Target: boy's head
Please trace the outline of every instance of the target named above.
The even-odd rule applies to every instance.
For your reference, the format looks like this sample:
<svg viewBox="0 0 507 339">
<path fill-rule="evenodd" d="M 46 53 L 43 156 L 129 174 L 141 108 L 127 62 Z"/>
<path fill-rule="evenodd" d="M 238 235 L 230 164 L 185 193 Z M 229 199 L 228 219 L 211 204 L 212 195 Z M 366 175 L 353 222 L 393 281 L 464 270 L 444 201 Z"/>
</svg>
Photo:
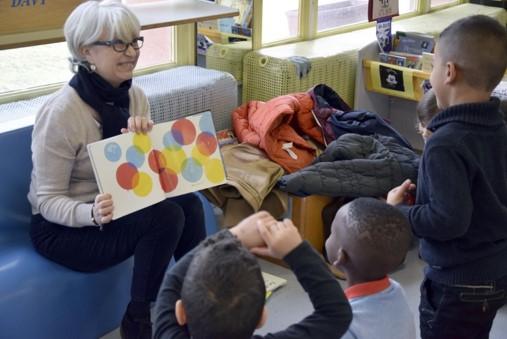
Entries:
<svg viewBox="0 0 507 339">
<path fill-rule="evenodd" d="M 437 100 L 433 89 L 431 89 L 426 92 L 422 98 L 418 103 L 416 107 L 417 116 L 418 120 L 418 125 L 417 127 L 418 131 L 426 142 L 430 135 L 431 135 L 431 131 L 428 130 L 427 127 L 432 118 L 437 115 L 440 110 L 437 104 Z"/>
<path fill-rule="evenodd" d="M 256 259 L 238 240 L 220 236 L 209 238 L 202 244 L 202 248 L 196 253 L 189 267 L 184 280 L 181 293 L 181 300 L 176 303 L 176 316 L 180 325 L 187 324 L 192 338 L 199 339 L 250 339 L 255 329 L 261 325 L 265 319 L 264 307 L 266 291 L 260 268 Z"/>
<path fill-rule="evenodd" d="M 326 243 L 327 255 L 331 263 L 344 271 L 349 279 L 353 276 L 354 280 L 365 281 L 370 281 L 382 279 L 402 263 L 408 250 L 411 237 L 409 226 L 405 217 L 394 207 L 377 199 L 369 198 L 358 198 L 343 206 L 339 209 L 332 224 L 331 234 Z"/>
<path fill-rule="evenodd" d="M 440 34 L 440 38 L 435 49 L 435 54 L 432 73 L 430 79 L 433 88 L 440 108 L 444 109 L 454 104 L 460 103 L 459 100 L 475 100 L 479 99 L 488 100 L 491 92 L 499 82 L 504 74 L 507 64 L 507 35 L 506 28 L 494 19 L 483 15 L 474 15 L 456 21 L 450 25 Z"/>
</svg>

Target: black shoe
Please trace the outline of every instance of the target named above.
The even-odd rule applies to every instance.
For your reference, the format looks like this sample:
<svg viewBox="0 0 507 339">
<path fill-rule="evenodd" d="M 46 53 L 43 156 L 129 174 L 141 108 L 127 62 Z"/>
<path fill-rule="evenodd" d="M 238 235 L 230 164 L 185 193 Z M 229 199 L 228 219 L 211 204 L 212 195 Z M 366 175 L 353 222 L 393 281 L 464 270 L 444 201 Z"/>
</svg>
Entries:
<svg viewBox="0 0 507 339">
<path fill-rule="evenodd" d="M 126 313 L 123 318 L 121 322 L 120 331 L 120 335 L 122 339 L 152 339 L 152 326 L 151 322 L 149 318 L 135 319 L 130 315 Z"/>
</svg>

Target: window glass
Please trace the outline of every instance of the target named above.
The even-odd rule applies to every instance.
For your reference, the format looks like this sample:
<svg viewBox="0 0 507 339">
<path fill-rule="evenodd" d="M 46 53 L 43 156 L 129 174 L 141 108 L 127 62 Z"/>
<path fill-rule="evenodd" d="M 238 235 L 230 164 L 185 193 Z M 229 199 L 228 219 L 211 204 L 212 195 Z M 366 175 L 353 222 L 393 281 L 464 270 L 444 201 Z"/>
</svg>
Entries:
<svg viewBox="0 0 507 339">
<path fill-rule="evenodd" d="M 262 19 L 262 43 L 268 43 L 282 40 L 297 36 L 299 28 L 299 0 L 269 0 L 263 2 Z"/>
<path fill-rule="evenodd" d="M 4 50 L 0 50 L 0 55 L 2 74 L 0 77 L 0 94 L 21 90 L 28 89 L 49 84 L 68 81 L 72 74 L 70 70 L 70 64 L 68 60 L 70 56 L 65 42 L 36 46 L 19 48 Z"/>
<path fill-rule="evenodd" d="M 368 14 L 368 0 L 319 0 L 318 5 L 318 27 L 317 29 L 319 32 L 347 25 L 367 22 Z M 410 13 L 416 10 L 417 0 L 399 0 L 399 10 L 400 14 Z"/>
<path fill-rule="evenodd" d="M 68 60 L 70 56 L 65 42 L 56 43 L 4 50 L 0 50 L 0 55 L 2 74 L 0 78 L 0 95 L 21 90 L 25 90 L 33 88 L 57 83 L 66 82 L 71 78 L 72 74 Z M 175 41 L 173 32 L 175 32 L 173 26 L 142 31 L 141 35 L 145 37 L 145 42 L 141 50 L 141 55 L 137 66 L 137 70 L 147 67 L 162 64 L 175 62 L 173 43 Z M 132 3 L 145 2 L 145 0 L 129 0 L 128 3 Z"/>
<path fill-rule="evenodd" d="M 174 27 L 164 27 L 160 28 L 141 31 L 141 35 L 144 36 L 144 44 L 141 50 L 140 58 L 136 69 L 138 70 L 147 67 L 162 64 L 171 63 L 175 61 L 173 45 L 175 40 L 174 37 Z M 123 0 L 123 3 L 127 4 L 136 4 L 153 2 L 158 0 Z"/>
</svg>

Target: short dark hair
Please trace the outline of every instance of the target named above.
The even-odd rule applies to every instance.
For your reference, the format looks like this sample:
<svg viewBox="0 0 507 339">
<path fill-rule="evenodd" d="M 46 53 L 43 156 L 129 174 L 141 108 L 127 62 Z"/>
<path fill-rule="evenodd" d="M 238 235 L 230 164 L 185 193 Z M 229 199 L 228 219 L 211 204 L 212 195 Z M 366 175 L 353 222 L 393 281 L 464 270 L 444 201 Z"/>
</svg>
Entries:
<svg viewBox="0 0 507 339">
<path fill-rule="evenodd" d="M 181 295 L 183 305 L 186 311 L 188 328 L 193 339 L 250 339 L 261 318 L 266 293 L 265 286 L 257 259 L 236 239 L 221 233 L 209 238 L 203 243 L 190 264 L 183 283 Z"/>
<path fill-rule="evenodd" d="M 450 61 L 453 62 L 462 70 L 464 81 L 470 86 L 474 88 L 479 88 L 488 91 L 492 91 L 501 80 L 505 72 L 507 65 L 507 32 L 505 26 L 501 24 L 496 20 L 484 15 L 474 15 L 456 21 L 447 27 L 440 35 L 439 45 L 441 44 L 439 51 L 443 63 Z"/>
<path fill-rule="evenodd" d="M 437 101 L 436 96 L 433 89 L 429 89 L 423 96 L 416 106 L 416 110 L 419 123 L 424 127 L 427 127 L 432 118 L 440 111 L 437 105 Z"/>
<path fill-rule="evenodd" d="M 410 227 L 408 221 L 398 209 L 386 203 L 374 198 L 359 198 L 352 201 L 349 205 L 347 216 L 347 226 L 349 230 L 349 240 L 357 242 L 354 247 L 358 250 L 355 254 L 362 258 L 352 258 L 365 267 L 357 267 L 364 278 L 371 280 L 380 279 L 398 267 L 403 261 L 409 248 L 411 237 Z"/>
</svg>

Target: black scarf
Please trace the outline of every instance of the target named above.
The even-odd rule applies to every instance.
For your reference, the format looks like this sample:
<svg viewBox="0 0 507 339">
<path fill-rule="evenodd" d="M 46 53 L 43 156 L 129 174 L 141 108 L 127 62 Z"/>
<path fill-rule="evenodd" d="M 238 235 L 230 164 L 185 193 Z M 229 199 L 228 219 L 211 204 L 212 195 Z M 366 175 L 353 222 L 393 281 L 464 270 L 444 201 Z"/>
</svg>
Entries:
<svg viewBox="0 0 507 339">
<path fill-rule="evenodd" d="M 119 87 L 115 88 L 109 83 L 96 73 L 87 71 L 84 67 L 80 66 L 76 75 L 70 80 L 69 85 L 75 89 L 82 100 L 89 105 L 99 114 L 102 125 L 102 139 L 121 134 L 121 128 L 126 128 L 129 115 L 129 90 L 132 83 L 131 79 L 121 83 Z"/>
</svg>

